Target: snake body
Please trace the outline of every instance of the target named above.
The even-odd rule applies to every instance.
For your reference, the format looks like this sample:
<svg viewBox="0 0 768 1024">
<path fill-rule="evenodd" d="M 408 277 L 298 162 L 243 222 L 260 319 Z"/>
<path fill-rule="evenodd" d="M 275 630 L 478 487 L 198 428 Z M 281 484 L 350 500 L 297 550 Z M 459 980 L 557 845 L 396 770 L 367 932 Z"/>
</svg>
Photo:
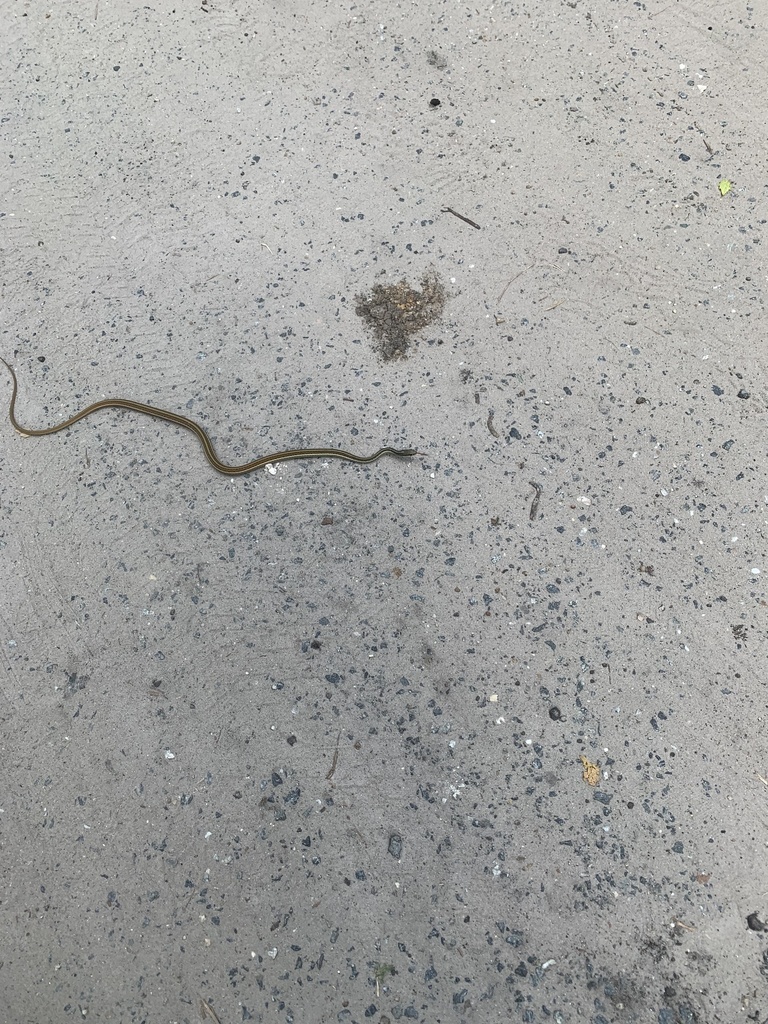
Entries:
<svg viewBox="0 0 768 1024">
<path fill-rule="evenodd" d="M 15 406 L 18 388 L 17 378 L 13 367 L 0 357 L 11 374 L 13 386 L 9 409 L 9 420 L 20 435 L 38 437 L 58 433 L 101 409 L 114 408 L 125 409 L 158 419 L 173 423 L 193 433 L 201 443 L 207 460 L 218 473 L 230 476 L 240 476 L 279 461 L 315 458 L 335 458 L 366 466 L 386 455 L 402 458 L 408 458 L 419 454 L 415 449 L 397 449 L 387 446 L 368 456 L 357 455 L 340 449 L 328 448 L 314 448 L 292 449 L 261 456 L 243 465 L 233 466 L 221 461 L 205 429 L 195 421 L 179 414 L 125 398 L 108 398 L 89 405 L 64 421 L 51 427 L 34 429 L 20 425 L 15 415 Z"/>
</svg>

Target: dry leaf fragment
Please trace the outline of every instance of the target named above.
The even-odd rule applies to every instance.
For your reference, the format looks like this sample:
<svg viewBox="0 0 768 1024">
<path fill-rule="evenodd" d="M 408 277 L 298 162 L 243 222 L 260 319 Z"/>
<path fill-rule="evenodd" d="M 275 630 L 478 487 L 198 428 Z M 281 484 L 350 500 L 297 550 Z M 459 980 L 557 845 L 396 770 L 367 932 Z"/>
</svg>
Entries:
<svg viewBox="0 0 768 1024">
<path fill-rule="evenodd" d="M 579 756 L 583 766 L 583 771 L 582 776 L 583 780 L 591 786 L 596 786 L 600 778 L 600 769 L 598 764 L 590 762 L 583 754 Z"/>
</svg>

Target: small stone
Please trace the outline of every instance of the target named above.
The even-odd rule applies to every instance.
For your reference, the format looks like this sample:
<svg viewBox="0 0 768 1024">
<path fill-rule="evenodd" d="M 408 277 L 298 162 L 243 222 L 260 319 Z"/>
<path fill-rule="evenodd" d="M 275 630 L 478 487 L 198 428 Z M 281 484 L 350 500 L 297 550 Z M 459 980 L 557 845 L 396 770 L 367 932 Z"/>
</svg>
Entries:
<svg viewBox="0 0 768 1024">
<path fill-rule="evenodd" d="M 388 846 L 388 853 L 396 859 L 400 859 L 402 851 L 403 843 L 402 837 L 395 833 L 390 836 Z"/>
</svg>

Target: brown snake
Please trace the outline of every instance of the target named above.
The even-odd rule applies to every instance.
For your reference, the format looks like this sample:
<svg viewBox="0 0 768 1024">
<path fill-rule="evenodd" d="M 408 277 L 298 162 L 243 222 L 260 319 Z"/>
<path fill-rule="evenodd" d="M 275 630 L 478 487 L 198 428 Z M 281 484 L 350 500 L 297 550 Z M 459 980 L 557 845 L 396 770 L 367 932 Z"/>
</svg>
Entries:
<svg viewBox="0 0 768 1024">
<path fill-rule="evenodd" d="M 5 359 L 0 358 L 11 374 L 13 386 L 9 409 L 9 420 L 20 435 L 38 437 L 56 433 L 69 427 L 98 410 L 109 408 L 122 408 L 176 424 L 196 435 L 201 442 L 207 461 L 220 473 L 231 476 L 239 476 L 279 461 L 313 458 L 336 458 L 363 465 L 371 464 L 384 455 L 407 458 L 420 454 L 414 449 L 397 449 L 387 446 L 368 456 L 362 456 L 339 449 L 329 448 L 308 448 L 287 450 L 265 455 L 239 466 L 231 466 L 220 460 L 206 431 L 195 421 L 179 414 L 125 398 L 108 398 L 91 404 L 62 422 L 50 427 L 34 429 L 23 426 L 16 419 L 15 408 L 18 386 L 17 378 L 13 368 Z"/>
</svg>

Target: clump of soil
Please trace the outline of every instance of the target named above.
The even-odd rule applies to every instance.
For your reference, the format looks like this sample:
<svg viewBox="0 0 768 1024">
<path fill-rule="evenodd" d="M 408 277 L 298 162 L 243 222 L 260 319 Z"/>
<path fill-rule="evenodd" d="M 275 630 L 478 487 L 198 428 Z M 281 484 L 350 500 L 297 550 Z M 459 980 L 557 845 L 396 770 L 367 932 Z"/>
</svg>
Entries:
<svg viewBox="0 0 768 1024">
<path fill-rule="evenodd" d="M 421 282 L 421 291 L 413 288 L 404 280 L 392 285 L 375 284 L 368 295 L 357 295 L 355 312 L 371 328 L 379 351 L 385 361 L 406 357 L 412 336 L 442 316 L 447 299 L 446 291 L 436 272 L 432 271 L 424 276 Z"/>
</svg>

